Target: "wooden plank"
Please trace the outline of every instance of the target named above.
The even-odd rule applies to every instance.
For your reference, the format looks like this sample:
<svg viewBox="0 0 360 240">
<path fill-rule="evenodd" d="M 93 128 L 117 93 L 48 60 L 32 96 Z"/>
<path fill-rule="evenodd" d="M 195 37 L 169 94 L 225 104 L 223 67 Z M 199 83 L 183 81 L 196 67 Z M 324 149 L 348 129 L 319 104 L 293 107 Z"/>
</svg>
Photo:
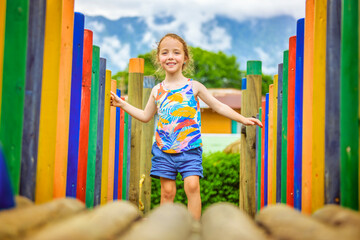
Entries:
<svg viewBox="0 0 360 240">
<path fill-rule="evenodd" d="M 79 200 L 85 203 L 86 185 L 86 177 L 88 154 L 89 130 L 90 111 L 91 89 L 92 67 L 92 54 L 93 36 L 93 32 L 85 28 L 84 33 L 83 62 L 82 86 L 81 95 L 81 110 L 80 119 L 79 142 L 78 171 L 77 177 L 76 196 Z"/>
<path fill-rule="evenodd" d="M 128 151 L 129 131 L 129 127 L 128 122 L 129 116 L 125 111 L 124 113 L 124 133 L 123 152 L 123 172 L 122 191 L 122 198 L 123 200 L 127 200 L 128 198 L 128 187 L 127 189 L 128 183 Z"/>
<path fill-rule="evenodd" d="M 297 32 L 296 53 L 295 94 L 294 123 L 294 187 L 294 207 L 299 210 L 301 210 L 301 204 L 302 170 L 302 135 L 303 131 L 302 127 L 303 123 L 303 84 L 304 54 L 304 18 L 297 20 Z"/>
<path fill-rule="evenodd" d="M 260 211 L 261 207 L 261 196 L 262 180 L 261 182 L 262 176 L 262 160 L 261 162 L 262 156 L 261 158 L 262 150 L 262 129 L 259 128 L 261 127 L 257 127 L 258 131 L 257 152 L 258 150 L 257 159 L 257 201 L 257 211 Z M 262 122 L 262 107 L 259 108 L 259 113 L 258 117 L 261 122 Z"/>
<path fill-rule="evenodd" d="M 101 189 L 102 169 L 102 165 L 103 139 L 104 117 L 104 107 L 105 89 L 106 67 L 106 58 L 100 58 L 99 73 L 99 91 L 98 117 L 97 122 L 98 126 L 97 131 L 96 154 L 95 180 L 94 191 L 94 206 L 100 205 L 101 200 Z"/>
<path fill-rule="evenodd" d="M 130 170 L 132 165 L 131 160 L 131 155 L 132 157 L 131 150 L 131 141 L 132 137 L 131 133 L 132 129 L 132 118 L 129 114 L 128 119 L 128 133 L 127 138 L 128 136 L 127 143 L 127 163 L 126 172 L 127 170 L 126 178 L 127 176 L 126 183 L 126 200 L 129 200 L 130 179 Z"/>
<path fill-rule="evenodd" d="M 83 51 L 84 29 L 84 15 L 76 12 L 74 16 L 73 50 L 72 67 L 71 92 L 70 105 L 69 131 L 68 150 L 68 154 L 66 190 L 66 196 L 72 197 L 76 198 L 77 174 L 78 170 L 79 142 L 80 121 L 81 107 L 81 100 L 83 59 Z"/>
<path fill-rule="evenodd" d="M 15 194 L 19 194 L 21 157 L 21 153 L 23 126 L 24 104 L 26 69 L 28 18 L 29 4 L 27 0 L 17 0 L 13 1 L 7 1 L 6 10 L 6 18 L 4 46 L 3 69 L 1 116 L 6 116 L 6 118 L 1 118 L 0 127 L 0 145 L 2 145 L 4 154 L 10 177 L 13 189 Z"/>
<path fill-rule="evenodd" d="M 340 122 L 340 54 L 341 32 L 341 0 L 328 0 L 327 9 L 327 31 L 326 60 L 326 82 L 325 125 L 325 199 L 325 204 L 331 203 L 340 204 Z"/>
<path fill-rule="evenodd" d="M 107 204 L 108 200 L 108 187 L 109 181 L 108 183 L 109 169 L 109 151 L 110 129 L 110 101 L 111 79 L 111 72 L 110 70 L 106 70 L 105 84 L 104 107 L 103 138 L 102 165 L 101 191 L 101 205 Z"/>
<path fill-rule="evenodd" d="M 283 82 L 282 80 L 283 86 L 283 92 L 282 96 L 283 100 L 282 105 L 282 134 L 281 165 L 281 175 L 283 176 L 281 180 L 281 203 L 286 203 L 287 191 L 287 141 L 288 109 L 288 68 L 289 50 L 285 50 L 283 54 Z"/>
<path fill-rule="evenodd" d="M 131 167 L 130 171 L 129 200 L 133 203 L 138 205 L 139 201 L 139 190 L 140 170 L 141 134 L 142 126 L 140 121 L 133 119 L 131 126 L 131 156 L 130 161 Z M 142 109 L 143 77 L 144 59 L 136 58 L 131 58 L 129 64 L 129 72 L 128 95 L 128 102 L 135 107 Z"/>
<path fill-rule="evenodd" d="M 315 13 L 314 17 L 315 21 L 314 26 L 314 76 L 313 95 L 313 107 L 312 112 L 313 122 L 312 135 L 313 139 L 312 154 L 313 158 L 312 165 L 312 210 L 313 212 L 324 205 L 324 183 L 325 175 L 324 177 L 325 169 L 325 93 L 326 77 L 325 79 L 326 71 L 326 32 L 327 0 L 315 1 Z"/>
<path fill-rule="evenodd" d="M 359 148 L 359 119 L 359 101 L 359 52 L 358 43 L 359 39 L 358 26 L 358 1 L 354 0 L 343 0 L 341 31 L 341 63 L 340 76 L 341 80 L 340 85 L 340 130 L 341 134 L 340 141 L 340 154 L 341 158 L 340 165 L 340 187 L 341 205 L 355 210 L 359 210 Z"/>
<path fill-rule="evenodd" d="M 108 181 L 108 196 L 107 200 L 108 202 L 113 201 L 114 185 L 114 177 L 115 157 L 115 133 L 116 115 L 116 111 L 115 107 L 110 107 L 110 118 L 109 125 L 110 123 L 109 134 L 109 160 Z M 115 93 L 116 93 L 116 87 L 117 85 L 116 80 L 111 80 L 111 91 Z"/>
<path fill-rule="evenodd" d="M 34 240 L 47 239 L 59 240 L 64 239 L 113 239 L 127 230 L 134 222 L 140 218 L 140 214 L 136 207 L 127 202 L 116 201 L 108 204 L 102 207 L 98 207 L 91 211 L 85 212 L 69 219 L 65 219 L 57 222 L 42 229 L 31 236 L 30 239 Z"/>
<path fill-rule="evenodd" d="M 232 204 L 228 203 L 217 203 L 207 208 L 203 215 L 201 219 L 202 227 L 201 231 L 202 239 L 206 240 L 227 239 L 267 239 L 265 231 L 255 224 L 255 222 L 244 212 L 239 210 L 239 208 Z"/>
<path fill-rule="evenodd" d="M 118 199 L 123 199 L 124 179 L 123 177 L 124 173 L 124 146 L 125 136 L 124 138 L 125 132 L 125 126 L 124 124 L 125 114 L 124 110 L 120 109 L 120 127 L 119 146 L 119 179 L 118 188 L 119 186 L 118 193 Z"/>
<path fill-rule="evenodd" d="M 89 131 L 88 154 L 87 168 L 86 185 L 86 196 L 85 201 L 86 207 L 91 208 L 94 206 L 94 193 L 95 187 L 96 165 L 96 155 L 97 143 L 98 123 L 98 119 L 99 91 L 100 87 L 99 86 L 100 54 L 100 48 L 97 46 L 92 46 L 92 67 L 91 90 L 90 115 L 89 124 Z"/>
<path fill-rule="evenodd" d="M 314 0 L 307 0 L 306 3 L 305 29 L 304 40 L 304 71 L 303 94 L 303 139 L 307 140 L 303 142 L 302 157 L 302 212 L 309 214 L 311 213 L 311 197 L 312 187 L 311 182 L 312 168 L 311 170 L 312 162 L 312 118 L 313 86 L 313 73 L 314 51 Z"/>
<path fill-rule="evenodd" d="M 263 127 L 261 133 L 261 142 L 262 140 L 261 147 L 261 197 L 260 201 L 261 207 L 262 209 L 264 206 L 264 167 L 265 147 L 265 109 L 266 105 L 265 104 L 265 100 L 263 100 L 262 103 L 261 107 L 262 109 L 262 117 L 261 115 L 262 123 Z"/>
<path fill-rule="evenodd" d="M 292 36 L 289 40 L 289 51 L 288 74 L 288 104 L 287 109 L 288 107 L 287 131 L 287 189 L 286 194 L 287 201 L 286 201 L 288 205 L 293 206 L 294 204 L 294 119 L 295 97 L 295 79 L 296 57 L 296 36 Z"/>
<path fill-rule="evenodd" d="M 0 4 L 0 120 L 1 118 L 1 109 L 2 91 L 3 71 L 4 50 L 5 31 L 6 10 L 6 1 L 1 1 Z"/>
<path fill-rule="evenodd" d="M 127 240 L 150 239 L 166 239 L 179 240 L 186 239 L 190 236 L 192 229 L 193 219 L 190 213 L 183 205 L 179 204 L 165 204 L 155 209 L 155 210 L 150 213 L 145 221 L 140 221 L 132 227 L 125 234 L 118 238 L 118 240 L 126 239 Z"/>
<path fill-rule="evenodd" d="M 22 139 L 21 168 L 20 183 L 20 194 L 27 197 L 33 201 L 35 198 L 35 185 L 37 162 L 40 112 L 42 77 L 43 58 L 44 48 L 45 13 L 46 9 L 46 0 L 31 2 L 29 10 L 29 24 L 27 54 L 27 67 L 26 71 L 25 98 L 26 106 L 24 110 L 23 134 Z"/>
<path fill-rule="evenodd" d="M 268 165 L 268 161 L 269 137 L 269 93 L 266 93 L 265 99 L 266 97 L 265 108 L 265 126 L 264 124 L 265 130 L 265 134 L 264 154 L 264 206 L 267 206 L 268 204 L 268 178 L 269 170 Z"/>
<path fill-rule="evenodd" d="M 240 159 L 240 189 L 239 204 L 240 208 L 247 212 L 250 216 L 254 216 L 256 208 L 255 199 L 255 143 L 256 139 L 255 134 L 255 126 L 245 126 L 245 137 L 243 136 L 246 144 L 241 144 L 241 152 L 245 151 L 245 158 Z M 247 61 L 246 91 L 244 91 L 244 101 L 242 104 L 242 115 L 246 117 L 251 117 L 256 115 L 261 103 L 261 84 L 262 80 L 261 73 L 261 61 Z"/>
<path fill-rule="evenodd" d="M 2 150 L 0 147 L 0 187 L 1 191 L 0 206 L 0 210 L 11 208 L 15 207 L 15 203 L 14 194 L 12 189 L 11 182 L 4 155 Z"/>
<path fill-rule="evenodd" d="M 269 86 L 269 106 L 268 127 L 268 204 L 272 204 L 273 190 L 272 180 L 273 178 L 273 151 L 273 105 L 274 89 L 274 85 L 272 84 L 270 85 Z"/>
<path fill-rule="evenodd" d="M 282 165 L 281 167 L 282 143 L 282 114 L 283 92 L 283 64 L 281 63 L 282 64 L 278 64 L 278 86 L 277 113 L 277 148 L 276 155 L 277 153 L 276 162 L 277 160 L 276 167 L 276 203 L 280 203 L 281 201 L 281 186 L 282 178 L 281 173 Z"/>
<path fill-rule="evenodd" d="M 66 189 L 67 157 L 68 150 L 69 130 L 70 99 L 71 87 L 72 61 L 73 47 L 74 19 L 74 0 L 63 0 L 61 44 L 59 87 L 58 106 L 58 116 L 57 120 L 55 160 L 54 167 L 54 197 L 65 197 Z"/>
<path fill-rule="evenodd" d="M 120 109 L 122 108 L 117 107 L 116 110 L 116 116 L 115 135 L 115 148 L 114 159 L 115 163 L 114 168 L 114 181 L 113 196 L 113 200 L 115 200 L 119 199 L 119 180 L 120 174 L 122 178 L 122 168 L 120 168 L 120 156 L 119 152 L 120 148 Z M 119 97 L 121 97 L 121 90 L 120 90 L 117 85 L 116 94 Z M 121 188 L 120 186 L 120 190 L 121 192 Z M 117 84 L 118 86 L 118 81 Z"/>
<path fill-rule="evenodd" d="M 258 195 L 260 188 L 260 183 L 259 179 L 261 172 L 261 162 L 258 161 L 259 157 L 260 156 L 261 156 L 261 147 L 260 149 L 261 143 L 261 139 L 260 141 L 259 135 L 260 131 L 261 131 L 259 127 L 256 127 L 256 153 L 255 160 L 256 158 L 255 169 L 255 191 L 255 196 L 256 210 L 256 214 L 260 209 L 259 198 L 261 193 L 259 194 Z M 258 115 L 257 113 L 256 118 L 259 119 L 259 114 Z M 259 145 L 259 140 L 260 142 L 260 146 Z M 260 107 L 259 109 L 261 110 Z M 260 170 L 260 175 L 259 173 Z M 260 150 L 260 154 L 259 153 Z M 259 164 L 260 162 L 260 166 Z"/>
<path fill-rule="evenodd" d="M 272 185 L 272 191 L 273 191 L 272 195 L 271 204 L 276 204 L 276 200 L 277 188 L 276 190 L 277 184 L 277 175 L 276 177 L 277 171 L 277 105 L 278 99 L 277 101 L 278 95 L 278 74 L 274 74 L 274 86 L 273 95 L 274 93 L 273 102 L 273 147 L 272 145 L 273 151 L 273 156 Z"/>
<path fill-rule="evenodd" d="M 0 212 L 0 239 L 24 239 L 32 233 L 37 230 L 53 222 L 57 221 L 61 219 L 65 219 L 71 216 L 79 213 L 84 210 L 85 210 L 85 206 L 79 201 L 75 199 L 71 198 L 62 198 L 43 204 L 29 206 L 25 208 L 17 208 L 10 210 Z"/>
<path fill-rule="evenodd" d="M 143 186 L 140 199 L 144 206 L 144 215 L 150 211 L 151 203 L 151 179 L 150 175 L 151 165 L 151 160 L 152 156 L 151 151 L 153 141 L 154 133 L 154 118 L 147 123 L 142 125 L 141 147 L 140 148 L 141 152 L 140 157 L 140 176 L 145 175 Z M 152 89 L 155 85 L 155 78 L 151 76 L 144 76 L 143 86 L 142 109 L 146 109 L 145 108 L 150 96 Z"/>
<path fill-rule="evenodd" d="M 61 29 L 62 17 L 62 1 L 57 1 L 55 2 L 47 2 L 46 11 L 45 36 L 44 48 L 43 71 L 43 78 L 42 85 L 40 114 L 39 131 L 38 154 L 36 182 L 35 197 L 35 203 L 41 203 L 49 201 L 53 198 L 54 174 L 54 168 L 56 148 L 56 138 L 58 107 L 59 76 L 60 72 Z"/>
</svg>

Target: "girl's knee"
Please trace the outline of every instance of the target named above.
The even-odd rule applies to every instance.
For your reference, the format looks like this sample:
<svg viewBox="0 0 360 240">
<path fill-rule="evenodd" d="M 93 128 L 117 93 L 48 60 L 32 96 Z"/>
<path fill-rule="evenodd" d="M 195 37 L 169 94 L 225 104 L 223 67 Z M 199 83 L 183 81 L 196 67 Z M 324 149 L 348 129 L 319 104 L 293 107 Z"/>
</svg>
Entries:
<svg viewBox="0 0 360 240">
<path fill-rule="evenodd" d="M 198 178 L 197 179 L 189 180 L 191 181 L 186 181 L 184 184 L 185 192 L 188 194 L 192 194 L 199 193 L 200 191 L 200 186 Z"/>
</svg>

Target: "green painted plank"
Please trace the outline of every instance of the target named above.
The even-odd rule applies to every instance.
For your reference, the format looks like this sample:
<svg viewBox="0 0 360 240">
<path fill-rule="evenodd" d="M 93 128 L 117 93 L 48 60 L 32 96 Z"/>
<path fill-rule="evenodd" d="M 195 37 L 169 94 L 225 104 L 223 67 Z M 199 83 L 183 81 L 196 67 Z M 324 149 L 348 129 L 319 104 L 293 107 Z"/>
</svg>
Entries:
<svg viewBox="0 0 360 240">
<path fill-rule="evenodd" d="M 94 204 L 95 173 L 96 169 L 96 157 L 98 122 L 98 115 L 99 93 L 99 72 L 100 52 L 100 48 L 97 46 L 93 46 L 92 70 L 91 89 L 90 115 L 89 124 L 89 133 L 88 152 L 87 169 L 86 194 L 86 198 L 85 203 L 87 208 L 93 208 Z"/>
<path fill-rule="evenodd" d="M 288 64 L 289 52 L 287 49 L 283 54 L 283 80 L 282 109 L 282 132 L 281 155 L 281 177 L 282 175 L 281 182 L 281 203 L 286 203 L 287 178 L 287 132 L 288 100 Z"/>
<path fill-rule="evenodd" d="M 122 191 L 122 198 L 123 200 L 127 200 L 127 187 L 128 183 L 127 178 L 128 180 L 127 174 L 128 174 L 127 170 L 128 154 L 128 131 L 127 131 L 129 127 L 128 122 L 129 116 L 125 111 L 124 122 L 124 137 L 123 144 L 124 142 L 123 153 L 123 172 Z"/>
<path fill-rule="evenodd" d="M 13 188 L 15 194 L 19 193 L 20 176 L 21 154 L 23 127 L 24 104 L 25 90 L 26 67 L 27 49 L 28 27 L 29 4 L 28 0 L 8 0 L 6 8 L 6 17 L 5 32 L 4 51 L 3 74 L 2 99 L 0 131 L 0 144 L 2 145 Z"/>
<path fill-rule="evenodd" d="M 340 202 L 342 206 L 357 210 L 359 209 L 359 174 L 359 122 L 358 115 L 359 104 L 358 99 L 359 89 L 359 85 L 358 81 L 359 77 L 359 50 L 358 43 L 359 39 L 358 20 L 358 0 L 342 0 L 342 7 L 341 47 L 340 92 L 340 154 L 341 158 L 340 165 Z"/>
</svg>

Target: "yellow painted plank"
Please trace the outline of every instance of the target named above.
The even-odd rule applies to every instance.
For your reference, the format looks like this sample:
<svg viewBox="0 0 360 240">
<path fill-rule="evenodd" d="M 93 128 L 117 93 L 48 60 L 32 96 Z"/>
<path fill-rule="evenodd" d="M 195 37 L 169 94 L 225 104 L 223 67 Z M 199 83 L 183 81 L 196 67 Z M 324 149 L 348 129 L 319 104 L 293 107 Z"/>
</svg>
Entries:
<svg viewBox="0 0 360 240">
<path fill-rule="evenodd" d="M 103 205 L 107 203 L 108 199 L 108 188 L 109 154 L 109 149 L 110 127 L 110 101 L 111 79 L 111 72 L 110 70 L 106 70 L 105 86 L 104 109 L 104 117 L 103 140 L 103 145 L 102 166 L 101 195 L 101 199 L 100 204 Z"/>
<path fill-rule="evenodd" d="M 74 20 L 74 0 L 63 0 L 62 24 L 61 41 L 61 46 L 59 82 L 58 111 L 56 138 L 56 145 L 54 181 L 54 198 L 65 197 L 66 187 L 67 161 L 68 151 L 69 116 L 70 112 L 70 95 L 71 85 L 72 63 L 73 38 Z"/>
<path fill-rule="evenodd" d="M 274 77 L 273 104 L 273 171 L 272 176 L 273 174 L 272 183 L 272 189 L 273 193 L 271 201 L 272 204 L 276 204 L 276 179 L 277 159 L 277 115 L 278 89 L 278 76 L 277 73 Z"/>
<path fill-rule="evenodd" d="M 62 1 L 47 1 L 46 12 L 45 37 L 44 47 L 43 74 L 41 101 L 39 135 L 38 158 L 37 169 L 35 199 L 36 203 L 41 203 L 49 201 L 53 198 L 54 166 L 56 143 L 57 115 L 59 79 L 60 61 L 61 32 L 62 12 Z"/>
<path fill-rule="evenodd" d="M 2 92 L 2 88 L 3 70 L 3 64 L 4 48 L 5 30 L 6 11 L 6 0 L 2 0 L 1 2 L 0 0 L 0 120 L 1 118 L 1 110 Z"/>
<path fill-rule="evenodd" d="M 315 2 L 314 43 L 314 65 L 313 80 L 314 78 L 313 87 L 313 120 L 312 122 L 313 128 L 312 137 L 313 135 L 312 156 L 312 213 L 324 205 L 324 182 L 325 160 L 325 89 L 326 57 L 326 30 L 327 8 L 327 0 L 319 0 Z"/>
</svg>

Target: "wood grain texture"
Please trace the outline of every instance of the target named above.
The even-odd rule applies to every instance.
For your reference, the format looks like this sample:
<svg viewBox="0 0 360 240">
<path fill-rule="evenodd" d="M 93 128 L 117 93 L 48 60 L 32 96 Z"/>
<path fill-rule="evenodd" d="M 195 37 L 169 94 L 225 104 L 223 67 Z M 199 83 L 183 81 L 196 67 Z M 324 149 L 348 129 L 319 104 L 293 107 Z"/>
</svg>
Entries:
<svg viewBox="0 0 360 240">
<path fill-rule="evenodd" d="M 24 115 L 22 143 L 21 165 L 20 188 L 20 194 L 34 201 L 35 197 L 35 184 L 37 163 L 39 130 L 40 112 L 41 96 L 42 74 L 44 47 L 45 14 L 46 8 L 46 0 L 40 1 L 32 1 L 30 5 L 29 14 L 29 22 L 27 54 L 27 67 L 26 71 L 25 98 L 26 106 L 24 109 Z"/>
<path fill-rule="evenodd" d="M 57 126 L 58 104 L 59 83 L 60 69 L 60 63 L 62 11 L 62 1 L 48 1 L 46 8 L 45 39 L 44 46 L 43 73 L 41 98 L 39 132 L 38 155 L 36 180 L 35 201 L 37 203 L 41 203 L 49 201 L 53 198 L 54 174 L 54 170 L 56 147 L 56 134 Z"/>
<path fill-rule="evenodd" d="M 72 63 L 73 43 L 74 21 L 74 0 L 63 0 L 63 2 L 61 40 L 61 47 L 59 79 L 58 113 L 56 135 L 56 143 L 54 173 L 54 197 L 65 197 L 66 191 L 67 156 L 68 150 L 69 128 L 70 102 L 71 85 Z"/>
<path fill-rule="evenodd" d="M 304 71 L 303 94 L 304 101 L 303 102 L 303 138 L 307 141 L 303 141 L 302 158 L 302 212 L 309 214 L 311 213 L 311 197 L 312 187 L 311 183 L 312 169 L 312 141 L 313 143 L 312 134 L 312 127 L 313 85 L 313 74 L 314 52 L 314 0 L 307 0 L 306 3 L 305 29 L 304 40 Z"/>
</svg>

